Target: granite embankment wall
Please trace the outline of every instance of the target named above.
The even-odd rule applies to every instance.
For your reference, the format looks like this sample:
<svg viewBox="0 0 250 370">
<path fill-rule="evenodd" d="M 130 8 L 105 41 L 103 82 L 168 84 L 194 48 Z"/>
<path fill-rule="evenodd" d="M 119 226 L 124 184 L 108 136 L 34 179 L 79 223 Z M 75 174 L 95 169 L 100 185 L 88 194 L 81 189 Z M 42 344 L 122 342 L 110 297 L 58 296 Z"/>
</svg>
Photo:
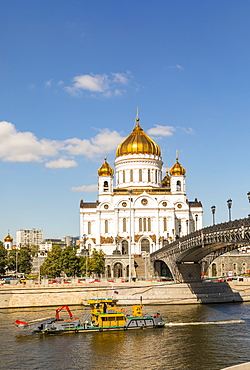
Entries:
<svg viewBox="0 0 250 370">
<path fill-rule="evenodd" d="M 237 302 L 250 301 L 250 282 L 225 283 L 227 282 L 211 283 L 173 284 L 165 283 L 155 284 L 148 282 L 143 283 L 119 283 L 114 284 L 108 283 L 80 284 L 75 285 L 67 284 L 67 286 L 56 284 L 52 286 L 29 286 L 15 285 L 17 286 L 5 285 L 0 287 L 0 308 L 42 307 L 45 306 L 75 305 L 85 304 L 87 299 L 92 298 L 109 298 L 115 295 L 119 300 L 119 304 L 131 304 L 138 303 L 141 296 L 144 304 L 158 305 L 159 304 L 188 304 L 211 303 Z M 119 294 L 113 293 L 118 290 Z"/>
</svg>

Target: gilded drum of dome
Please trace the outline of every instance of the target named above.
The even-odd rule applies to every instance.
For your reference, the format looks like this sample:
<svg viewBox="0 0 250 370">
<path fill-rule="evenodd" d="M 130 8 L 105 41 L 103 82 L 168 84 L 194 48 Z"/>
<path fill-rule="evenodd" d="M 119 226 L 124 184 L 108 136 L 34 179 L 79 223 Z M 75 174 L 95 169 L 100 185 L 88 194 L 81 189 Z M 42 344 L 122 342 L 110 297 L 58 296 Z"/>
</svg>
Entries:
<svg viewBox="0 0 250 370">
<path fill-rule="evenodd" d="M 161 152 L 160 148 L 142 129 L 137 120 L 137 122 L 136 126 L 132 132 L 118 147 L 116 151 L 116 157 L 123 156 L 123 155 L 142 154 L 150 154 L 154 155 L 161 156 Z"/>
</svg>

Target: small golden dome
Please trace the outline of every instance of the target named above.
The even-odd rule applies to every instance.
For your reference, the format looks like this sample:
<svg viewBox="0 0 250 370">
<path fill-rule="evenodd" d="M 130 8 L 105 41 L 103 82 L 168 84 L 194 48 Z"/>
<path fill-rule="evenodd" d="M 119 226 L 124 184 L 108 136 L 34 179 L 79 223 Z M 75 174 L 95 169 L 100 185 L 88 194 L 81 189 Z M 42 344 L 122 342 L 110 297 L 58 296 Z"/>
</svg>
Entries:
<svg viewBox="0 0 250 370">
<path fill-rule="evenodd" d="M 9 234 L 8 232 L 8 234 L 4 239 L 5 242 L 12 242 L 13 240 L 13 239 Z"/>
<path fill-rule="evenodd" d="M 170 188 L 171 182 L 170 176 L 168 172 L 168 171 L 167 169 L 166 174 L 162 181 L 162 187 L 166 187 Z"/>
<path fill-rule="evenodd" d="M 160 148 L 143 130 L 140 126 L 139 123 L 139 119 L 137 116 L 136 121 L 136 125 L 132 132 L 118 147 L 116 151 L 116 157 L 123 156 L 123 155 L 144 154 L 149 154 L 159 156 L 161 156 L 161 152 Z"/>
<path fill-rule="evenodd" d="M 98 175 L 101 176 L 113 176 L 114 172 L 113 168 L 108 164 L 107 159 L 108 158 L 104 158 L 104 162 L 100 168 L 98 170 Z"/>
<path fill-rule="evenodd" d="M 186 172 L 185 168 L 178 162 L 178 150 L 176 153 L 176 162 L 172 167 L 170 170 L 170 175 L 173 176 L 180 176 L 180 175 L 184 176 Z"/>
</svg>

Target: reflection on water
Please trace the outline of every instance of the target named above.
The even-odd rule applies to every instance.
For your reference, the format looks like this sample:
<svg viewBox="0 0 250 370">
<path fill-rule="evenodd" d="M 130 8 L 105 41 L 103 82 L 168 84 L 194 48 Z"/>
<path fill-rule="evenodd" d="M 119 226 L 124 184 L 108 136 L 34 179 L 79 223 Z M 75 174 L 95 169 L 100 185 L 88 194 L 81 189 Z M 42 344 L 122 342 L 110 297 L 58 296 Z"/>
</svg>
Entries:
<svg viewBox="0 0 250 370">
<path fill-rule="evenodd" d="M 1 358 L 0 369 L 31 369 L 103 369 L 131 369 L 212 370 L 221 369 L 227 366 L 250 361 L 249 347 L 250 335 L 250 304 L 244 303 L 242 304 L 201 305 L 193 305 L 144 307 L 144 311 L 149 312 L 160 310 L 165 322 L 169 325 L 162 329 L 151 329 L 110 332 L 101 332 L 45 336 L 41 335 L 34 335 L 16 328 L 12 323 L 17 319 L 33 319 L 41 317 L 54 316 L 55 309 L 51 308 L 0 310 L 0 330 Z M 81 316 L 87 312 L 86 308 L 78 307 L 73 307 L 74 316 Z"/>
</svg>

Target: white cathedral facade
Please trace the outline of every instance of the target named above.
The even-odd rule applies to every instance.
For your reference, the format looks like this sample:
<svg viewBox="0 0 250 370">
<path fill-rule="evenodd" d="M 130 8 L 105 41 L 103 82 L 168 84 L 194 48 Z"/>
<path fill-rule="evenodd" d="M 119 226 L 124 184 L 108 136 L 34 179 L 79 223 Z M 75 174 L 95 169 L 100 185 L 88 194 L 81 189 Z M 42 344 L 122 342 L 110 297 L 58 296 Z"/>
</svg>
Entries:
<svg viewBox="0 0 250 370">
<path fill-rule="evenodd" d="M 176 157 L 176 161 L 169 171 L 163 174 L 162 169 L 163 164 L 160 147 L 144 132 L 139 123 L 139 118 L 136 118 L 136 124 L 130 135 L 118 146 L 114 165 L 115 170 L 109 165 L 106 158 L 98 171 L 98 200 L 94 202 L 88 202 L 80 201 L 80 241 L 81 249 L 87 249 L 90 254 L 93 249 L 102 250 L 106 256 L 116 255 L 121 257 L 147 254 L 155 251 L 167 244 L 191 232 L 202 228 L 202 204 L 199 200 L 188 201 L 186 197 L 186 171 Z"/>
</svg>

